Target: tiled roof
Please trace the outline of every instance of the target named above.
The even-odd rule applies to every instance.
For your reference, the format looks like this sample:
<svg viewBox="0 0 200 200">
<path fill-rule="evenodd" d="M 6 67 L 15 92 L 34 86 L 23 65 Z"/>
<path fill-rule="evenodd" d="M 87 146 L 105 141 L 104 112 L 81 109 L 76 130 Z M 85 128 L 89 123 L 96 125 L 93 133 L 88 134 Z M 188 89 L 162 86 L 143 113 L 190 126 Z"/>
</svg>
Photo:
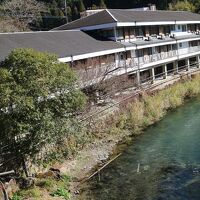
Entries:
<svg viewBox="0 0 200 200">
<path fill-rule="evenodd" d="M 193 13 L 184 11 L 164 11 L 160 10 L 154 11 L 135 11 L 116 9 L 112 9 L 108 11 L 116 18 L 118 22 L 149 22 L 168 21 L 200 21 L 200 15 L 198 14 Z"/>
<path fill-rule="evenodd" d="M 115 21 L 107 10 L 104 10 L 102 11 L 87 17 L 82 18 L 61 26 L 54 29 L 52 30 L 65 30 L 74 29 L 85 26 L 91 26 L 95 25 L 106 24 L 115 22 Z"/>
<path fill-rule="evenodd" d="M 96 25 L 107 24 L 117 22 L 153 22 L 174 21 L 200 21 L 200 15 L 198 14 L 193 13 L 184 11 L 163 11 L 159 10 L 155 11 L 145 11 L 118 9 L 110 9 L 108 10 L 104 10 L 95 14 L 91 15 L 87 17 L 83 18 L 77 20 L 61 26 L 54 29 L 55 30 L 63 30 L 76 29 L 80 29 L 83 27 L 93 26 Z"/>
<path fill-rule="evenodd" d="M 4 34 L 4 33 L 0 34 L 0 61 L 4 60 L 13 49 L 20 48 L 31 48 L 35 49 L 39 51 L 47 52 L 57 54 L 59 58 L 67 57 L 73 55 L 78 55 L 96 52 L 121 48 L 122 46 L 121 44 L 111 41 L 100 41 L 93 38 L 81 31 L 53 31 L 49 32 L 40 32 L 18 33 L 8 33 Z"/>
</svg>

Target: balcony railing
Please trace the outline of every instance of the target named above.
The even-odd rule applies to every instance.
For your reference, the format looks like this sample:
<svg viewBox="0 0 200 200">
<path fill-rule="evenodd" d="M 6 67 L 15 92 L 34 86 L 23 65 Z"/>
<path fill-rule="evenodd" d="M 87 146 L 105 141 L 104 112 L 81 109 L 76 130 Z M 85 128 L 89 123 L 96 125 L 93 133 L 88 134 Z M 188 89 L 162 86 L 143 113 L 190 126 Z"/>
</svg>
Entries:
<svg viewBox="0 0 200 200">
<path fill-rule="evenodd" d="M 127 62 L 127 67 L 137 67 L 139 63 L 141 65 L 147 64 L 161 60 L 167 59 L 170 58 L 177 56 L 177 51 L 173 50 L 175 51 L 164 52 L 151 55 L 146 55 L 142 57 L 134 58 L 133 58 Z"/>
<path fill-rule="evenodd" d="M 184 48 L 167 52 L 164 52 L 151 55 L 146 55 L 142 57 L 136 57 L 125 60 L 121 60 L 116 63 L 114 62 L 109 63 L 101 65 L 102 66 L 92 66 L 89 68 L 85 70 L 81 69 L 82 70 L 77 70 L 77 72 L 82 82 L 83 83 L 89 85 L 99 82 L 115 75 L 120 75 L 126 72 L 128 72 L 139 69 L 137 68 L 143 66 L 141 65 L 153 63 L 161 60 L 165 60 L 169 58 L 173 58 L 178 56 L 179 55 L 186 55 L 189 53 L 197 52 L 200 51 L 200 46 L 196 46 L 194 47 Z"/>
<path fill-rule="evenodd" d="M 138 67 L 138 63 L 141 66 L 145 64 L 148 64 L 162 60 L 175 57 L 179 55 L 187 55 L 188 53 L 192 53 L 200 51 L 200 46 L 195 46 L 193 47 L 184 48 L 177 50 L 179 51 L 175 50 L 172 51 L 159 53 L 151 55 L 145 55 L 137 58 L 137 57 L 131 59 L 126 61 L 126 67 L 129 68 Z"/>
</svg>

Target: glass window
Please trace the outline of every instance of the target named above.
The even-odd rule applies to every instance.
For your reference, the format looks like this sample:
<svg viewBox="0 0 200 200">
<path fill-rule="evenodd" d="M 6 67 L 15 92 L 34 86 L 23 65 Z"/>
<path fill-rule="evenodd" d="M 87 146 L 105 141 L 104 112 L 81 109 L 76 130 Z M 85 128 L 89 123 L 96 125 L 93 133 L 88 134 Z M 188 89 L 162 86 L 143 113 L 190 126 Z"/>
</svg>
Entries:
<svg viewBox="0 0 200 200">
<path fill-rule="evenodd" d="M 175 26 L 173 25 L 170 26 L 171 31 L 174 31 L 175 30 Z"/>
<path fill-rule="evenodd" d="M 136 53 L 136 57 L 143 57 L 143 50 L 137 50 Z"/>
<path fill-rule="evenodd" d="M 177 49 L 176 44 L 172 44 L 172 50 L 176 50 Z"/>
<path fill-rule="evenodd" d="M 138 36 L 144 36 L 144 34 L 141 27 L 136 27 L 135 32 L 137 37 Z"/>
<path fill-rule="evenodd" d="M 182 31 L 184 32 L 188 31 L 186 29 L 186 25 L 182 25 Z"/>
<path fill-rule="evenodd" d="M 123 29 L 121 28 L 117 30 L 117 37 L 123 37 Z"/>
</svg>

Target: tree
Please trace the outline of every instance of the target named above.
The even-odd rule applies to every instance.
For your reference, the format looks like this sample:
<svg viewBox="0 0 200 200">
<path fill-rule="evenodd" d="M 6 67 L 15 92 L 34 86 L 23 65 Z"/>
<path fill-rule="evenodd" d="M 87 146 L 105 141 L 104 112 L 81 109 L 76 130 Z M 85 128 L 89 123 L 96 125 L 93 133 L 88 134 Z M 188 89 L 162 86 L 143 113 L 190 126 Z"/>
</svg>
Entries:
<svg viewBox="0 0 200 200">
<path fill-rule="evenodd" d="M 100 0 L 99 4 L 99 8 L 103 9 L 106 8 L 106 4 L 105 4 L 104 0 Z"/>
<path fill-rule="evenodd" d="M 81 12 L 85 11 L 86 9 L 82 0 L 79 0 L 78 3 L 78 11 Z"/>
<path fill-rule="evenodd" d="M 46 11 L 46 8 L 44 4 L 42 3 L 40 3 L 35 0 L 12 0 L 8 1 L 5 1 L 2 5 L 2 7 L 7 16 L 9 16 L 22 22 L 27 26 L 29 22 L 37 18 L 39 18 L 41 17 L 41 13 L 42 11 Z"/>
<path fill-rule="evenodd" d="M 85 101 L 85 97 L 83 93 L 76 88 L 76 77 L 74 73 L 66 64 L 58 62 L 56 56 L 47 53 L 43 53 L 30 49 L 18 49 L 11 52 L 11 53 L 2 65 L 0 69 L 0 123 L 1 127 L 0 138 L 0 150 L 2 146 L 7 146 L 8 150 L 5 154 L 5 160 L 15 160 L 15 164 L 19 167 L 23 164 L 24 159 L 31 155 L 32 159 L 46 144 L 50 144 L 54 145 L 69 134 L 76 114 L 84 107 Z"/>
<path fill-rule="evenodd" d="M 72 12 L 72 20 L 76 20 L 76 19 L 80 18 L 80 15 L 76 6 L 74 6 Z"/>
<path fill-rule="evenodd" d="M 193 4 L 186 0 L 182 1 L 179 1 L 172 3 L 169 4 L 169 8 L 170 10 L 179 11 L 187 11 L 194 12 L 195 10 L 195 6 Z"/>
</svg>

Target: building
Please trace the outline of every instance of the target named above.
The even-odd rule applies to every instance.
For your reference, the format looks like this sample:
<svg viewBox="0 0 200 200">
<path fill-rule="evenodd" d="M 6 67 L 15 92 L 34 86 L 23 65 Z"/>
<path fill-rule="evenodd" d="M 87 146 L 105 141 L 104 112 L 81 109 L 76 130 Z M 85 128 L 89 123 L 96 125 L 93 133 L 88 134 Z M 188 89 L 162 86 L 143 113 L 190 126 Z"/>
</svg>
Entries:
<svg viewBox="0 0 200 200">
<path fill-rule="evenodd" d="M 105 39 L 109 39 L 124 46 L 125 50 L 118 54 L 115 59 L 117 67 L 121 68 L 121 71 L 117 74 L 122 74 L 126 72 L 130 74 L 137 74 L 137 82 L 141 83 L 143 78 L 152 77 L 154 79 L 161 74 L 165 76 L 174 70 L 178 71 L 183 66 L 189 67 L 191 63 L 199 62 L 200 46 L 199 48 L 200 40 L 200 15 L 188 12 L 180 11 L 159 11 L 154 9 L 145 11 L 143 10 L 105 10 L 95 14 L 56 28 L 58 30 L 62 30 L 77 29 L 85 32 L 95 38 L 99 38 L 100 36 Z M 125 69 L 121 67 L 125 62 Z"/>
<path fill-rule="evenodd" d="M 0 59 L 3 59 L 13 48 L 26 47 L 57 54 L 61 62 L 69 63 L 78 74 L 80 78 L 80 83 L 81 87 L 86 87 L 97 83 L 103 80 L 106 80 L 125 75 L 131 78 L 134 84 L 138 85 L 149 79 L 153 81 L 157 78 L 165 78 L 172 73 L 176 73 L 180 70 L 188 70 L 192 67 L 199 67 L 200 51 L 200 15 L 188 12 L 180 11 L 157 11 L 154 6 L 152 10 L 136 10 L 132 9 L 128 10 L 120 10 L 106 9 L 96 13 L 56 28 L 48 32 L 20 33 L 0 34 L 0 48 L 1 50 Z"/>
</svg>

